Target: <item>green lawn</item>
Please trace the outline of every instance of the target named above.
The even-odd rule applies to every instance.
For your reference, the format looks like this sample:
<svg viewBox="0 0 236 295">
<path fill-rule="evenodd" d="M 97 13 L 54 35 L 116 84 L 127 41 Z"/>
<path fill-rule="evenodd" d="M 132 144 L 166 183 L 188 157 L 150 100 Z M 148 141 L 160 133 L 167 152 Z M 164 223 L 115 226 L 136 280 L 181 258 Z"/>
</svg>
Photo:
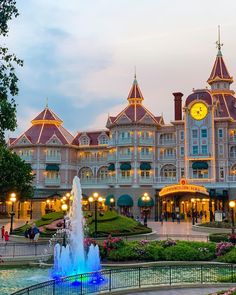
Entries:
<svg viewBox="0 0 236 295">
<path fill-rule="evenodd" d="M 145 227 L 141 224 L 132 219 L 118 214 L 114 211 L 108 211 L 103 214 L 105 215 L 98 214 L 97 219 L 98 220 L 97 224 L 97 228 L 98 236 L 106 236 L 111 233 L 113 235 L 129 235 L 150 233 L 151 229 Z M 63 218 L 63 212 L 55 212 L 44 215 L 40 220 L 38 220 L 34 223 L 39 227 L 45 226 L 43 232 L 42 230 L 41 236 L 50 236 L 56 231 L 51 229 L 47 229 L 46 226 L 51 224 L 54 221 Z M 94 214 L 91 212 L 86 212 L 84 213 L 86 220 L 87 218 L 88 232 L 89 236 L 93 236 L 95 229 Z M 14 230 L 14 234 L 23 235 L 25 231 L 28 226 L 25 225 L 21 227 Z"/>
</svg>

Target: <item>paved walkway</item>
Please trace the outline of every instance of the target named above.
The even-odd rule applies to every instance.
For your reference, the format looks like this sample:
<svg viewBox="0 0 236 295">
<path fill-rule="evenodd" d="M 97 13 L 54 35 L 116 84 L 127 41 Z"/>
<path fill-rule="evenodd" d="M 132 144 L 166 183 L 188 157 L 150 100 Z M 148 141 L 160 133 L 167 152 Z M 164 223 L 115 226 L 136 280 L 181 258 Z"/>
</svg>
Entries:
<svg viewBox="0 0 236 295">
<path fill-rule="evenodd" d="M 226 290 L 230 288 L 231 287 L 213 287 L 211 288 L 192 288 L 174 289 L 164 290 L 145 292 L 129 293 L 129 295 L 170 295 L 207 295 L 217 291 Z"/>
<path fill-rule="evenodd" d="M 208 233 L 202 232 L 197 232 L 192 230 L 192 224 L 189 222 L 180 222 L 180 223 L 168 221 L 169 222 L 163 222 L 163 225 L 161 225 L 161 222 L 157 222 L 152 221 L 148 222 L 148 227 L 150 227 L 159 234 L 172 234 L 199 235 L 203 235 L 208 236 Z"/>
</svg>

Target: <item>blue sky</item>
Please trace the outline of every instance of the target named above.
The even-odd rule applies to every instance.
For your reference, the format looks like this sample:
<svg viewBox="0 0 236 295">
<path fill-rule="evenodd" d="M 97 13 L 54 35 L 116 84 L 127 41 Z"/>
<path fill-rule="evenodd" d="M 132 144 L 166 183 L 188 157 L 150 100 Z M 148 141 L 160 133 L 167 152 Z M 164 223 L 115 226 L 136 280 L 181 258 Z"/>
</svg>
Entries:
<svg viewBox="0 0 236 295">
<path fill-rule="evenodd" d="M 18 108 L 18 128 L 14 134 L 19 134 L 30 126 L 30 120 L 45 107 L 47 96 L 49 100 L 49 107 L 55 111 L 64 122 L 64 126 L 74 134 L 79 130 L 104 128 L 108 113 L 115 115 L 127 104 L 126 99 L 132 83 L 135 65 L 137 69 L 137 78 L 145 99 L 144 103 L 156 116 L 163 113 L 166 123 L 173 119 L 173 102 L 172 91 L 183 91 L 185 99 L 190 94 L 193 88 L 205 88 L 216 54 L 215 42 L 217 38 L 217 24 L 221 25 L 223 48 L 223 54 L 231 75 L 236 76 L 235 34 L 236 28 L 235 14 L 236 8 L 236 0 L 219 1 L 215 0 L 199 1 L 179 0 L 37 0 L 19 0 L 17 5 L 21 16 L 11 22 L 10 34 L 6 41 L 6 45 L 24 61 L 24 67 L 16 70 L 20 80 L 20 92 L 17 98 Z"/>
</svg>

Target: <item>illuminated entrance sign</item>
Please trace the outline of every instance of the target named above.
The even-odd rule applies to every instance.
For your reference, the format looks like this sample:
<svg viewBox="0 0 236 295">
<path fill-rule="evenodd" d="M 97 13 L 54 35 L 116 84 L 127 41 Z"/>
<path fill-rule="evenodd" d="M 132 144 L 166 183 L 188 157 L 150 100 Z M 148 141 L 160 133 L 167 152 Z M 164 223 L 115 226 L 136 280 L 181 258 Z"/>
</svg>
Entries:
<svg viewBox="0 0 236 295">
<path fill-rule="evenodd" d="M 198 193 L 206 195 L 210 195 L 209 194 L 206 188 L 202 186 L 191 184 L 187 183 L 186 179 L 181 179 L 179 184 L 172 185 L 164 187 L 159 193 L 159 196 L 165 196 L 170 194 L 181 193 L 189 192 L 190 193 Z"/>
</svg>

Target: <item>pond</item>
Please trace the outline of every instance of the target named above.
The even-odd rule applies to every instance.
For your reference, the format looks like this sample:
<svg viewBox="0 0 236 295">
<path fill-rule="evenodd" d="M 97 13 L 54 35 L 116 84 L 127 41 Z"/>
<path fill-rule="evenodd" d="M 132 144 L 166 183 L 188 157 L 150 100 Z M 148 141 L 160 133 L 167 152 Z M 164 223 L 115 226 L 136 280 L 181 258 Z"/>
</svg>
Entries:
<svg viewBox="0 0 236 295">
<path fill-rule="evenodd" d="M 49 269 L 47 268 L 31 267 L 11 267 L 0 268 L 0 294 L 3 295 L 8 295 L 16 291 L 31 285 L 39 283 L 45 281 L 49 280 Z"/>
</svg>

